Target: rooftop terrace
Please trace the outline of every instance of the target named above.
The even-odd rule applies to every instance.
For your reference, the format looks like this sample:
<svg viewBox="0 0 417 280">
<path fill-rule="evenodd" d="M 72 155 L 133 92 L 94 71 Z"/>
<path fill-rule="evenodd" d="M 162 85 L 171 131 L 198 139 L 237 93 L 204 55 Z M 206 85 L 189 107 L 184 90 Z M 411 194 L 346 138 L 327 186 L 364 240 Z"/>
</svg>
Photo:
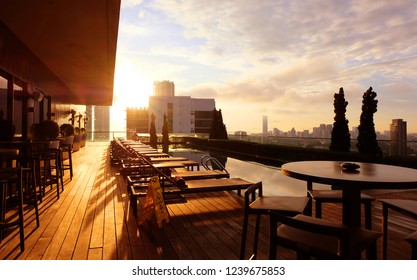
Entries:
<svg viewBox="0 0 417 280">
<path fill-rule="evenodd" d="M 26 248 L 24 252 L 20 253 L 18 229 L 9 229 L 0 245 L 0 258 L 11 260 L 133 260 L 183 260 L 187 259 L 208 260 L 237 260 L 239 256 L 241 232 L 243 216 L 243 199 L 234 192 L 218 192 L 194 194 L 186 194 L 186 203 L 167 203 L 171 221 L 159 229 L 154 224 L 138 226 L 138 221 L 132 213 L 126 188 L 123 179 L 116 169 L 110 165 L 109 143 L 97 142 L 88 142 L 85 148 L 73 154 L 74 176 L 70 181 L 68 171 L 65 175 L 65 189 L 57 201 L 55 191 L 49 191 L 40 206 L 40 227 L 36 228 L 33 209 L 29 208 L 25 210 L 25 224 Z M 408 218 L 396 213 L 390 213 L 388 259 L 409 259 L 411 252 L 409 244 L 402 238 L 417 229 L 417 221 Z M 266 259 L 268 255 L 268 222 L 265 218 L 261 223 L 261 230 L 258 259 Z M 371 193 L 376 198 L 398 198 L 417 199 L 417 190 L 410 191 L 380 192 Z M 341 210 L 338 204 L 324 204 L 323 209 L 323 218 L 341 221 Z M 375 202 L 373 206 L 373 229 L 380 229 L 382 212 L 380 203 Z M 293 252 L 280 250 L 279 259 L 296 259 Z M 255 220 L 250 218 L 249 240 L 253 237 L 250 233 L 253 229 Z M 251 247 L 249 242 L 247 256 Z"/>
</svg>

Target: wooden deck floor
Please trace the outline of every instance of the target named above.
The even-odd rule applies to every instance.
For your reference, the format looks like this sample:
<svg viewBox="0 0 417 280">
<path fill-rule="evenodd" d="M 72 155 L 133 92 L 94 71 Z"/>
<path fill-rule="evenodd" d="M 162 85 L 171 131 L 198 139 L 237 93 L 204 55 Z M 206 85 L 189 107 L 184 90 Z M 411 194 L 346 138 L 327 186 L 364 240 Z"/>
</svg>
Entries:
<svg viewBox="0 0 417 280">
<path fill-rule="evenodd" d="M 55 191 L 50 191 L 40 205 L 40 227 L 36 228 L 33 209 L 27 208 L 25 212 L 25 222 L 26 250 L 21 254 L 19 247 L 19 236 L 17 228 L 8 230 L 0 245 L 0 259 L 37 260 L 119 260 L 142 259 L 156 260 L 163 259 L 234 260 L 239 258 L 240 243 L 243 214 L 243 200 L 233 192 L 221 192 L 187 195 L 187 203 L 171 203 L 167 205 L 171 220 L 161 229 L 147 225 L 140 227 L 130 208 L 128 195 L 122 178 L 110 164 L 108 143 L 87 143 L 86 147 L 73 154 L 74 168 L 74 176 L 71 181 L 65 174 L 65 189 L 57 201 Z M 410 259 L 410 247 L 402 238 L 417 228 L 417 221 L 390 212 L 388 259 Z M 268 223 L 266 219 L 261 222 L 261 232 L 258 259 L 266 259 L 268 252 Z M 339 205 L 325 204 L 323 208 L 323 218 L 340 221 L 341 210 Z M 392 197 L 417 199 L 417 191 L 386 193 L 374 194 L 377 198 Z M 374 229 L 379 229 L 382 211 L 379 203 L 374 203 L 373 222 Z M 279 258 L 295 259 L 294 252 L 280 250 Z M 254 219 L 250 219 L 250 232 L 253 228 Z M 247 242 L 248 257 L 252 242 Z"/>
</svg>

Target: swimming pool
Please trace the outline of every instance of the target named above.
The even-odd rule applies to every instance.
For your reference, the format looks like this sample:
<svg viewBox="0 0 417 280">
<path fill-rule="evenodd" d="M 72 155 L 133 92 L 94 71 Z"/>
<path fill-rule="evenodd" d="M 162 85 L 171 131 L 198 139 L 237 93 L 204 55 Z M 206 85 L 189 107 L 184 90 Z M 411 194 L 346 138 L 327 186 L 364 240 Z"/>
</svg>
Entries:
<svg viewBox="0 0 417 280">
<path fill-rule="evenodd" d="M 225 167 L 232 177 L 239 177 L 252 182 L 262 181 L 265 195 L 301 196 L 306 196 L 306 182 L 287 177 L 280 172 L 279 166 L 269 166 L 254 162 L 240 160 L 222 155 L 217 155 L 211 152 L 185 149 L 176 149 L 169 152 L 172 156 L 185 157 L 195 161 L 200 162 L 201 158 L 206 155 L 210 155 L 219 159 Z M 330 189 L 330 187 L 323 185 L 315 184 L 314 189 Z"/>
</svg>

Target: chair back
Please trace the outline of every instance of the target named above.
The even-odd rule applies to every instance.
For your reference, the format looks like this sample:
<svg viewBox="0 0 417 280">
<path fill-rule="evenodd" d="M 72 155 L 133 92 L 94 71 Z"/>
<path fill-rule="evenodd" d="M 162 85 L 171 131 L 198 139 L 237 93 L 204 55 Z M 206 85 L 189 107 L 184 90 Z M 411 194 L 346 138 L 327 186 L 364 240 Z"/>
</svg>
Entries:
<svg viewBox="0 0 417 280">
<path fill-rule="evenodd" d="M 70 135 L 72 136 L 67 136 L 61 141 L 61 145 L 72 145 L 74 141 L 74 135 Z"/>
<path fill-rule="evenodd" d="M 326 224 L 327 221 L 323 220 L 322 219 L 323 223 L 316 223 L 317 219 L 312 218 L 301 214 L 291 217 L 281 214 L 275 211 L 271 211 L 270 218 L 274 224 L 280 223 L 288 226 L 313 233 L 330 236 L 336 237 L 345 241 L 348 237 L 348 229 L 344 224 L 330 223 Z"/>
<path fill-rule="evenodd" d="M 4 148 L 0 149 L 0 168 L 8 168 L 12 167 L 12 168 L 16 167 L 16 159 L 19 155 L 19 150 L 17 149 L 2 149 Z"/>
<path fill-rule="evenodd" d="M 49 149 L 58 149 L 60 145 L 60 141 L 58 140 L 52 140 L 54 141 L 49 141 Z"/>
<path fill-rule="evenodd" d="M 306 248 L 308 254 L 325 258 L 330 259 L 350 258 L 350 241 L 349 230 L 345 225 L 331 222 L 324 220 L 311 217 L 300 214 L 293 217 L 283 215 L 275 211 L 270 211 L 270 258 L 272 259 L 276 253 L 276 246 L 280 245 L 299 248 Z M 291 234 L 291 237 L 282 237 L 280 230 L 284 229 L 292 231 L 290 233 L 287 232 L 283 234 L 285 235 Z M 325 250 L 319 248 L 336 248 L 331 253 Z"/>
<path fill-rule="evenodd" d="M 245 202 L 245 208 L 248 208 L 250 203 L 254 201 L 256 198 L 256 191 L 258 192 L 258 196 L 261 197 L 262 197 L 263 193 L 262 188 L 262 181 L 260 181 L 252 185 L 246 189 L 244 194 Z"/>
</svg>

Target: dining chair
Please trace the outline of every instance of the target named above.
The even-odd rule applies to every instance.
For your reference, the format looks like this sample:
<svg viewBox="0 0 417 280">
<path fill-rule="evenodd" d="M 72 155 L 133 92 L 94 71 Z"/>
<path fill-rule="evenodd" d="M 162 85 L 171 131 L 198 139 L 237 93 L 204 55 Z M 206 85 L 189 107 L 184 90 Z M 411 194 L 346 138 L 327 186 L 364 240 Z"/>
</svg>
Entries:
<svg viewBox="0 0 417 280">
<path fill-rule="evenodd" d="M 285 196 L 264 196 L 262 182 L 257 182 L 246 189 L 244 193 L 244 216 L 241 242 L 240 259 L 245 259 L 245 250 L 247 238 L 248 225 L 249 215 L 253 214 L 256 215 L 256 219 L 253 248 L 252 254 L 250 259 L 257 259 L 257 253 L 259 233 L 261 215 L 267 215 L 271 209 L 285 215 L 293 216 L 304 212 L 310 199 L 306 195 L 305 197 Z M 258 193 L 258 197 L 256 199 L 256 193 Z"/>
<path fill-rule="evenodd" d="M 383 235 L 382 250 L 382 259 L 387 259 L 387 249 L 388 243 L 387 245 L 388 235 L 388 214 L 389 210 L 395 211 L 404 215 L 417 219 L 417 200 L 399 199 L 381 199 L 377 200 L 382 204 L 382 231 Z M 413 235 L 408 237 L 407 241 L 411 241 L 410 245 L 414 246 L 415 251 L 415 241 L 416 235 L 413 240 Z M 416 255 L 413 256 L 416 257 Z M 414 239 L 414 244 L 413 242 Z M 413 252 L 413 247 L 412 250 Z"/>
<path fill-rule="evenodd" d="M 333 259 L 354 259 L 360 257 L 363 250 L 367 250 L 367 257 L 373 259 L 377 259 L 377 240 L 382 234 L 378 232 L 356 227 L 349 227 L 340 223 L 333 222 L 301 214 L 291 217 L 282 214 L 276 211 L 270 211 L 270 238 L 269 259 L 277 259 L 277 247 L 281 246 L 297 252 L 297 258 Z"/>
<path fill-rule="evenodd" d="M 417 260 L 417 231 L 415 231 L 404 238 L 411 246 L 412 251 L 411 254 L 411 259 L 413 260 Z"/>
<path fill-rule="evenodd" d="M 342 199 L 343 199 L 341 190 L 308 190 L 308 194 L 315 203 L 315 216 L 318 218 L 322 218 L 322 204 L 327 203 L 342 203 Z M 361 193 L 360 202 L 364 205 L 365 219 L 365 228 L 371 230 L 372 228 L 372 202 L 376 200 L 371 196 Z"/>
</svg>

